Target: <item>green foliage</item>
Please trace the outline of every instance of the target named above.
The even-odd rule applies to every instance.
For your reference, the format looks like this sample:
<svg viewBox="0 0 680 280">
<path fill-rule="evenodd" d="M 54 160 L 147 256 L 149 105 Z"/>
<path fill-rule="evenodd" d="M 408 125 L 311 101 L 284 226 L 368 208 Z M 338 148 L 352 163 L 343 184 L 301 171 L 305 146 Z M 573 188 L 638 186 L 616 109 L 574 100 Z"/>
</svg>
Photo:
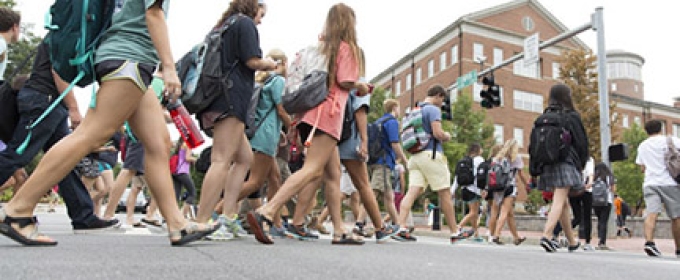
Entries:
<svg viewBox="0 0 680 280">
<path fill-rule="evenodd" d="M 620 196 L 631 205 L 633 205 L 642 198 L 642 186 L 644 175 L 640 168 L 635 162 L 637 155 L 637 149 L 641 142 L 647 138 L 647 134 L 645 132 L 637 123 L 634 123 L 630 128 L 623 132 L 623 142 L 629 145 L 628 146 L 630 152 L 628 160 L 613 163 L 613 168 L 614 174 L 617 181 L 617 193 Z"/>
<path fill-rule="evenodd" d="M 9 54 L 8 58 L 10 62 L 7 66 L 6 72 L 9 76 L 20 63 L 37 47 L 42 40 L 42 38 L 35 35 L 32 31 L 34 25 L 22 23 L 22 34 L 21 39 L 17 42 L 9 45 Z M 0 7 L 5 7 L 14 8 L 17 3 L 13 0 L 0 0 Z M 31 67 L 33 60 L 32 58 L 27 65 L 19 74 L 26 74 L 30 73 Z"/>
<path fill-rule="evenodd" d="M 450 132 L 452 136 L 452 141 L 463 144 L 466 146 L 472 143 L 480 143 L 484 147 L 489 147 L 494 144 L 493 134 L 494 130 L 493 124 L 486 119 L 486 110 L 481 110 L 477 111 L 472 109 L 473 101 L 470 95 L 466 93 L 458 96 L 455 102 L 452 103 L 452 119 L 450 122 L 453 124 L 450 129 L 444 130 Z"/>
<path fill-rule="evenodd" d="M 16 2 L 13 0 L 0 0 L 0 7 L 4 7 L 13 8 L 16 6 Z"/>
<path fill-rule="evenodd" d="M 6 202 L 10 200 L 13 196 L 14 192 L 13 193 L 13 188 L 9 188 L 0 193 L 0 202 Z"/>
<path fill-rule="evenodd" d="M 373 122 L 384 115 L 383 103 L 388 97 L 388 92 L 384 88 L 380 87 L 376 87 L 371 95 L 370 100 L 370 110 L 368 116 L 368 121 L 369 123 Z"/>
</svg>

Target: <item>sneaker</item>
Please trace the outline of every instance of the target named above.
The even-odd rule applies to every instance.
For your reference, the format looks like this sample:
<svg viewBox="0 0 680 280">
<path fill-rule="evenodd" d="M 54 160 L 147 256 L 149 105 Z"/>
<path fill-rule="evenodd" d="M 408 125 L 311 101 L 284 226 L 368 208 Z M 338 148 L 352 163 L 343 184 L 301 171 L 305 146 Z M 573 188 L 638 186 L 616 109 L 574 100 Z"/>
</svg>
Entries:
<svg viewBox="0 0 680 280">
<path fill-rule="evenodd" d="M 470 232 L 465 231 L 455 234 L 451 235 L 450 238 L 450 243 L 453 244 L 454 244 L 459 241 L 464 240 L 470 237 Z"/>
<path fill-rule="evenodd" d="M 592 245 L 588 244 L 586 244 L 583 246 L 583 250 L 586 251 L 594 251 L 595 249 Z M 599 249 L 599 246 L 598 247 Z"/>
<path fill-rule="evenodd" d="M 383 229 L 382 229 L 375 231 L 376 241 L 377 242 L 379 243 L 384 241 L 391 237 L 395 236 L 399 231 L 399 226 L 395 225 L 390 225 L 392 226 L 384 226 Z"/>
<path fill-rule="evenodd" d="M 540 240 L 540 245 L 546 252 L 550 253 L 554 253 L 556 252 L 558 247 L 555 245 L 557 244 L 554 240 L 550 240 L 544 237 L 543 236 Z"/>
<path fill-rule="evenodd" d="M 205 237 L 207 240 L 216 241 L 226 241 L 234 239 L 234 236 L 228 229 L 224 224 L 221 224 L 219 228 L 216 231 L 209 235 Z"/>
<path fill-rule="evenodd" d="M 269 235 L 276 238 L 287 238 L 286 232 L 284 228 L 271 227 L 269 230 Z"/>
<path fill-rule="evenodd" d="M 644 251 L 646 252 L 648 256 L 653 257 L 660 257 L 661 255 L 661 253 L 657 248 L 653 242 L 648 242 L 644 247 Z"/>
<path fill-rule="evenodd" d="M 78 224 L 73 226 L 74 233 L 93 233 L 111 230 L 119 229 L 122 224 L 118 219 L 112 218 L 114 219 L 108 220 L 98 219 L 88 225 L 82 225 Z"/>
<path fill-rule="evenodd" d="M 552 242 L 555 248 L 558 249 L 562 247 L 561 244 L 562 242 L 556 237 L 554 237 L 549 241 Z"/>
<path fill-rule="evenodd" d="M 310 232 L 303 226 L 297 226 L 290 224 L 286 227 L 285 232 L 285 234 L 290 237 L 293 238 L 300 240 L 312 240 L 319 239 L 319 236 L 314 234 Z"/>
<path fill-rule="evenodd" d="M 397 234 L 393 236 L 393 239 L 401 241 L 417 241 L 417 238 L 411 235 L 409 231 L 408 230 L 400 229 L 398 233 Z"/>
<path fill-rule="evenodd" d="M 577 241 L 577 244 L 572 246 L 573 245 L 568 245 L 567 248 L 568 248 L 568 252 L 572 253 L 573 252 L 577 250 L 581 245 L 580 241 Z"/>
<path fill-rule="evenodd" d="M 604 244 L 600 244 L 595 248 L 598 250 L 609 250 L 609 247 Z"/>
<path fill-rule="evenodd" d="M 247 235 L 247 232 L 245 231 L 241 225 L 241 222 L 235 214 L 232 219 L 226 217 L 226 216 L 222 215 L 219 219 L 220 223 L 225 226 L 232 233 L 233 237 L 242 237 Z"/>
</svg>

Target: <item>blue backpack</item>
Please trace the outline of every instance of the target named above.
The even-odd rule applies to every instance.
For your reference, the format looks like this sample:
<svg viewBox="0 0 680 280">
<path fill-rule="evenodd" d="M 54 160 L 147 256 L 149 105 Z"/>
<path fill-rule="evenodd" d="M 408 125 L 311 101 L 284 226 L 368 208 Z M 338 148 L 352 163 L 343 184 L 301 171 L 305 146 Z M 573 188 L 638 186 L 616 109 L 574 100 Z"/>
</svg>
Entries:
<svg viewBox="0 0 680 280">
<path fill-rule="evenodd" d="M 51 64 L 54 70 L 62 79 L 71 84 L 52 103 L 28 128 L 29 132 L 25 140 L 17 149 L 17 154 L 22 154 L 30 141 L 32 129 L 40 123 L 63 99 L 75 86 L 85 87 L 93 83 L 96 79 L 94 68 L 94 53 L 107 29 L 111 26 L 113 14 L 116 7 L 116 0 L 56 0 L 50 8 L 45 21 L 45 28 L 49 30 L 44 40 L 48 46 Z"/>
</svg>

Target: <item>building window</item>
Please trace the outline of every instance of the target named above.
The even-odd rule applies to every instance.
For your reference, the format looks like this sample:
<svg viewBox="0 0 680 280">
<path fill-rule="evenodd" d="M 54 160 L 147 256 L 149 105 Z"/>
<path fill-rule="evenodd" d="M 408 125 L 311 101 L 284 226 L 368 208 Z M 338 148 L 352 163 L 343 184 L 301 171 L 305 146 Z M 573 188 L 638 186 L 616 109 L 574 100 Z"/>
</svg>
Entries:
<svg viewBox="0 0 680 280">
<path fill-rule="evenodd" d="M 504 142 L 504 138 L 503 125 L 495 124 L 494 127 L 494 135 L 495 143 L 498 144 L 503 144 Z"/>
<path fill-rule="evenodd" d="M 395 89 L 395 93 L 396 93 L 395 97 L 399 97 L 401 94 L 401 82 L 400 80 L 396 82 Z"/>
<path fill-rule="evenodd" d="M 534 22 L 532 18 L 528 16 L 525 16 L 522 20 L 522 25 L 526 31 L 531 31 L 533 30 L 535 26 Z"/>
<path fill-rule="evenodd" d="M 419 66 L 416 70 L 416 80 L 415 85 L 419 85 L 421 83 L 422 79 L 422 68 L 420 67 Z"/>
<path fill-rule="evenodd" d="M 451 48 L 451 65 L 453 65 L 457 63 L 458 61 L 458 46 L 456 45 Z"/>
<path fill-rule="evenodd" d="M 446 52 L 442 52 L 440 55 L 439 72 L 440 70 L 440 72 L 445 70 L 447 65 L 446 63 L 447 61 L 447 54 Z"/>
<path fill-rule="evenodd" d="M 541 113 L 543 112 L 543 96 L 539 94 L 531 93 L 518 90 L 515 90 L 513 99 L 514 103 L 514 108 L 519 110 L 523 110 L 532 112 Z"/>
<path fill-rule="evenodd" d="M 616 92 L 617 90 L 617 84 L 615 83 L 611 83 L 611 90 L 612 92 Z"/>
<path fill-rule="evenodd" d="M 539 62 L 529 65 L 524 65 L 524 63 L 522 59 L 521 59 L 514 63 L 514 68 L 513 70 L 515 75 L 518 75 L 533 78 L 538 78 L 540 77 L 539 68 Z"/>
<path fill-rule="evenodd" d="M 432 78 L 434 76 L 435 66 L 434 61 L 432 58 L 428 63 L 428 78 Z"/>
<path fill-rule="evenodd" d="M 680 124 L 673 124 L 673 136 L 678 137 L 680 137 Z"/>
<path fill-rule="evenodd" d="M 406 78 L 406 90 L 410 90 L 412 87 L 412 74 L 408 74 Z"/>
<path fill-rule="evenodd" d="M 633 118 L 635 119 L 634 120 L 635 124 L 640 125 L 641 125 L 641 118 L 637 116 Z"/>
<path fill-rule="evenodd" d="M 517 142 L 519 146 L 520 147 L 524 147 L 524 132 L 523 128 L 514 128 L 513 133 L 513 137 Z"/>
<path fill-rule="evenodd" d="M 477 102 L 481 102 L 482 100 L 480 93 L 482 91 L 483 87 L 484 86 L 479 83 L 473 83 L 473 89 L 472 93 L 473 97 L 473 101 Z M 504 92 L 503 87 L 499 86 L 500 95 L 499 93 L 499 95 L 501 99 L 501 107 L 504 106 Z"/>
<path fill-rule="evenodd" d="M 559 79 L 560 77 L 560 63 L 554 62 L 552 64 L 552 75 L 553 79 Z"/>
<path fill-rule="evenodd" d="M 483 44 L 479 43 L 474 43 L 473 48 L 473 60 L 478 63 L 480 62 L 479 58 L 484 58 L 484 48 Z"/>
<path fill-rule="evenodd" d="M 642 80 L 641 73 L 641 66 L 634 63 L 628 62 L 614 62 L 606 64 L 608 68 L 607 70 L 609 79 L 629 79 L 638 80 L 638 81 Z"/>
<path fill-rule="evenodd" d="M 629 127 L 629 116 L 627 115 L 623 115 L 622 120 L 622 127 L 627 128 Z"/>
<path fill-rule="evenodd" d="M 634 92 L 637 92 L 635 93 L 639 92 L 639 85 L 635 84 L 637 85 L 634 85 Z"/>
<path fill-rule="evenodd" d="M 503 62 L 504 58 L 503 57 L 503 50 L 500 48 L 494 48 L 493 56 L 494 62 L 493 60 L 494 66 L 499 65 Z"/>
</svg>

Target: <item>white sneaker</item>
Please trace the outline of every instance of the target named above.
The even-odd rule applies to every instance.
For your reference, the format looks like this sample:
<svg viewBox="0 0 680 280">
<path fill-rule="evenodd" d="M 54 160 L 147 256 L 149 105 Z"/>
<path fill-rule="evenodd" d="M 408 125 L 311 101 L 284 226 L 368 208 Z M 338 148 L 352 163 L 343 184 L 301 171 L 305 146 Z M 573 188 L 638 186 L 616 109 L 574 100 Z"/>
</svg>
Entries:
<svg viewBox="0 0 680 280">
<path fill-rule="evenodd" d="M 206 239 L 214 241 L 226 241 L 234 239 L 234 235 L 230 232 L 228 230 L 226 226 L 225 225 L 221 225 L 218 230 L 217 230 L 210 235 L 206 236 Z"/>
<path fill-rule="evenodd" d="M 583 246 L 583 250 L 588 251 L 592 251 L 594 250 L 594 246 L 593 248 L 590 244 L 586 244 Z"/>
</svg>

